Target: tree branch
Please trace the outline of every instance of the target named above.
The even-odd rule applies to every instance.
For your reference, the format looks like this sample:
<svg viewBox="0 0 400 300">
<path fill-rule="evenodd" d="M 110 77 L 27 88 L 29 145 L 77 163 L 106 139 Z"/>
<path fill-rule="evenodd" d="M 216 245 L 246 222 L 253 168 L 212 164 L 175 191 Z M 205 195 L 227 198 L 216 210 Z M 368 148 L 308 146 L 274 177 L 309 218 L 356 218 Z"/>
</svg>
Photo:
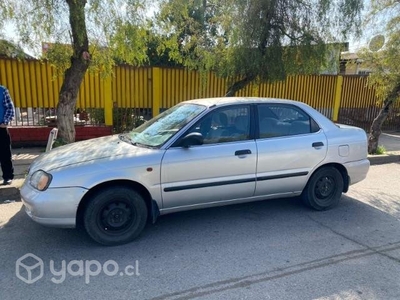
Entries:
<svg viewBox="0 0 400 300">
<path fill-rule="evenodd" d="M 256 78 L 257 77 L 253 74 L 248 74 L 250 75 L 246 75 L 244 78 L 240 80 L 235 82 L 234 84 L 229 87 L 227 92 L 225 95 L 225 97 L 233 97 L 237 91 L 238 91 L 246 86 Z"/>
</svg>

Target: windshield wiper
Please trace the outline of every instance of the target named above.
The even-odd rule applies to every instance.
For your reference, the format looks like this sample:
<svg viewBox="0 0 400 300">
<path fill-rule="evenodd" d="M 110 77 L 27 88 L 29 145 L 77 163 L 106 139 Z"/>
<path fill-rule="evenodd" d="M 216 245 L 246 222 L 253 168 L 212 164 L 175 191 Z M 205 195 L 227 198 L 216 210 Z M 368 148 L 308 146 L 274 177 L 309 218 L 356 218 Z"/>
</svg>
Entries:
<svg viewBox="0 0 400 300">
<path fill-rule="evenodd" d="M 141 147 L 153 149 L 157 148 L 156 146 L 152 146 L 150 145 L 144 144 L 137 142 L 131 142 L 132 145 Z"/>
<path fill-rule="evenodd" d="M 124 134 L 119 134 L 118 137 L 119 139 L 130 144 L 133 144 L 131 140 Z"/>
<path fill-rule="evenodd" d="M 153 149 L 157 148 L 157 147 L 145 144 L 140 143 L 138 142 L 134 142 L 124 134 L 119 134 L 119 139 L 132 145 L 140 147 L 149 148 Z"/>
</svg>

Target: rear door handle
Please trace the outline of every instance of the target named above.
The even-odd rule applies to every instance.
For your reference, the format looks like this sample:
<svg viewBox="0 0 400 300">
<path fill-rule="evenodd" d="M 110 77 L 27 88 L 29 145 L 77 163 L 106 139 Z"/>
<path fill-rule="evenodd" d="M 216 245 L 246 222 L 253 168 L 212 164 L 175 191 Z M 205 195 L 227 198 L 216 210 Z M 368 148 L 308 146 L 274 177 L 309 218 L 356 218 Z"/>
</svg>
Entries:
<svg viewBox="0 0 400 300">
<path fill-rule="evenodd" d="M 235 156 L 239 156 L 244 155 L 251 154 L 251 150 L 247 149 L 243 150 L 239 150 L 235 151 Z"/>
<path fill-rule="evenodd" d="M 322 142 L 314 142 L 313 144 L 312 142 L 312 147 L 314 147 L 315 148 L 324 146 L 324 143 Z"/>
</svg>

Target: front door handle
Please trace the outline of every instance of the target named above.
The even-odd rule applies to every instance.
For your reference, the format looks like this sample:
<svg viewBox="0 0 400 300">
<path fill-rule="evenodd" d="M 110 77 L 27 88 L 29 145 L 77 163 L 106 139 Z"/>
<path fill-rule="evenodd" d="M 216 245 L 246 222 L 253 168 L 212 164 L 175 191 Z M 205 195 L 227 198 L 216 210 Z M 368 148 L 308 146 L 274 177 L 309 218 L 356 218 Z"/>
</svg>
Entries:
<svg viewBox="0 0 400 300">
<path fill-rule="evenodd" d="M 238 156 L 250 154 L 252 153 L 251 150 L 247 149 L 243 150 L 239 150 L 235 151 L 235 156 Z"/>
<path fill-rule="evenodd" d="M 312 147 L 314 147 L 315 148 L 324 146 L 324 143 L 322 142 L 314 142 L 313 144 L 312 142 Z"/>
</svg>

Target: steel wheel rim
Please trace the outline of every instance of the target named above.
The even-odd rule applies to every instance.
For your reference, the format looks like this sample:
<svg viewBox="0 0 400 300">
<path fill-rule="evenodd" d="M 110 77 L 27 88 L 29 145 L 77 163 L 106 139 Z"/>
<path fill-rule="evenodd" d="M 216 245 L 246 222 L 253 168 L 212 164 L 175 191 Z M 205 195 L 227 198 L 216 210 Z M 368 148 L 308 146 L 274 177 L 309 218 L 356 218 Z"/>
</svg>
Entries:
<svg viewBox="0 0 400 300">
<path fill-rule="evenodd" d="M 130 203 L 125 201 L 121 201 L 115 200 L 107 203 L 100 209 L 97 215 L 97 224 L 100 229 L 104 232 L 111 235 L 119 235 L 129 231 L 134 224 L 137 217 L 137 213 L 135 207 Z"/>
<path fill-rule="evenodd" d="M 331 176 L 323 176 L 317 181 L 315 186 L 314 193 L 318 202 L 323 203 L 330 202 L 330 201 L 335 193 L 336 187 L 336 183 L 335 179 Z"/>
</svg>

